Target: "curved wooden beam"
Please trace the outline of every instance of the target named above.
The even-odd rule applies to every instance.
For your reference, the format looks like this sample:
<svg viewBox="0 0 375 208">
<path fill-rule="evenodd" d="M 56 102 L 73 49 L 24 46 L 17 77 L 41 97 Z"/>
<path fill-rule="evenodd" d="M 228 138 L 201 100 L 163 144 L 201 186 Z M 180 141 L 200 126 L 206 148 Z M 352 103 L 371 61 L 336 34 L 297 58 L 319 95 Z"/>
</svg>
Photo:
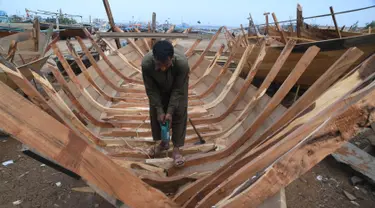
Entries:
<svg viewBox="0 0 375 208">
<path fill-rule="evenodd" d="M 211 48 L 216 40 L 220 34 L 223 28 L 224 27 L 220 27 L 213 37 L 211 39 L 207 46 L 200 56 L 199 58 L 191 68 L 192 73 L 200 64 L 201 64 L 204 59 L 206 54 Z"/>
<path fill-rule="evenodd" d="M 119 92 L 123 92 L 127 93 L 132 92 L 139 93 L 143 93 L 146 91 L 143 89 L 138 89 L 124 88 L 120 87 L 116 84 L 115 84 L 104 74 L 90 52 L 89 52 L 87 48 L 81 39 L 77 39 L 79 44 L 81 47 L 83 51 L 89 60 L 92 66 L 98 74 L 110 87 Z"/>
<path fill-rule="evenodd" d="M 257 116 L 257 117 L 252 124 L 244 133 L 242 136 L 227 147 L 225 149 L 217 151 L 211 154 L 206 154 L 202 156 L 193 157 L 188 159 L 185 163 L 185 167 L 191 166 L 221 159 L 230 155 L 241 147 L 247 140 L 251 138 L 256 131 L 263 123 L 273 111 L 280 103 L 285 96 L 293 86 L 295 82 L 302 74 L 320 50 L 318 47 L 312 46 L 305 53 L 299 61 L 293 70 L 289 77 L 291 77 L 289 82 L 284 82 L 281 88 L 277 92 L 274 96 L 269 102 L 261 114 Z M 171 168 L 171 173 L 175 172 Z"/>
</svg>

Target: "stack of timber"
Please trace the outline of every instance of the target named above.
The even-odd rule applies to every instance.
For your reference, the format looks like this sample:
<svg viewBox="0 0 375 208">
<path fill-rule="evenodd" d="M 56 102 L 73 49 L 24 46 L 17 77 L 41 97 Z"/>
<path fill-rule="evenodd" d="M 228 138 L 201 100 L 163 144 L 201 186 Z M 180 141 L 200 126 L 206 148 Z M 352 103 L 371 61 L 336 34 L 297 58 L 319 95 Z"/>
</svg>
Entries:
<svg viewBox="0 0 375 208">
<path fill-rule="evenodd" d="M 66 81 L 56 66 L 48 65 L 63 90 L 57 92 L 48 80 L 34 72 L 30 72 L 48 96 L 44 98 L 16 67 L 2 58 L 0 67 L 15 84 L 28 96 L 27 100 L 0 82 L 0 125 L 2 129 L 41 154 L 80 176 L 98 189 L 132 207 L 256 207 L 311 168 L 354 136 L 358 131 L 375 121 L 375 55 L 369 56 L 359 64 L 355 64 L 365 53 L 354 46 L 348 49 L 324 71 L 317 81 L 288 109 L 279 104 L 306 71 L 308 67 L 321 52 L 319 47 L 312 45 L 299 57 L 273 98 L 264 94 L 297 48 L 295 41 L 289 40 L 275 61 L 269 66 L 267 75 L 259 89 L 251 84 L 262 64 L 273 51 L 261 41 L 259 46 L 248 44 L 234 72 L 227 69 L 236 54 L 231 55 L 224 67 L 217 64 L 217 57 L 209 61 L 203 56 L 192 53 L 195 43 L 189 49 L 181 47 L 176 40 L 176 49 L 184 50 L 191 66 L 188 115 L 205 141 L 201 142 L 191 126 L 187 126 L 186 145 L 181 149 L 187 161 L 183 168 L 174 168 L 169 149 L 161 158 L 148 158 L 147 149 L 154 145 L 151 135 L 148 113 L 148 102 L 142 80 L 140 65 L 143 57 L 149 49 L 141 38 L 127 46 L 114 51 L 112 55 L 106 56 L 94 40 L 90 39 L 102 58 L 96 63 L 81 39 L 77 37 L 80 47 L 92 63 L 92 67 L 86 68 L 72 46 L 68 49 L 83 72 L 77 77 L 62 55 L 57 44 L 50 45 L 71 80 Z M 256 57 L 245 79 L 239 76 L 252 55 Z M 214 36 L 205 50 L 209 50 L 215 40 Z"/>
</svg>

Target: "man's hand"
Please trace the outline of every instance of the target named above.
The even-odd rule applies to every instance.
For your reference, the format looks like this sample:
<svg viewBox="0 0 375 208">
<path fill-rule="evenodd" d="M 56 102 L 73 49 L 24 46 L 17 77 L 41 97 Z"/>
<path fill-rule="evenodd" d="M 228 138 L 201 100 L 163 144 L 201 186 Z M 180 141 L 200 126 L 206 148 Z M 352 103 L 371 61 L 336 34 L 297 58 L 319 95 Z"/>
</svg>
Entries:
<svg viewBox="0 0 375 208">
<path fill-rule="evenodd" d="M 158 115 L 158 121 L 162 124 L 166 123 L 165 122 L 165 118 L 166 116 L 163 112 L 163 114 Z"/>
<path fill-rule="evenodd" d="M 172 115 L 169 113 L 167 113 L 165 117 L 165 119 L 164 124 L 166 121 L 170 121 L 169 122 L 170 127 L 172 124 Z"/>
</svg>

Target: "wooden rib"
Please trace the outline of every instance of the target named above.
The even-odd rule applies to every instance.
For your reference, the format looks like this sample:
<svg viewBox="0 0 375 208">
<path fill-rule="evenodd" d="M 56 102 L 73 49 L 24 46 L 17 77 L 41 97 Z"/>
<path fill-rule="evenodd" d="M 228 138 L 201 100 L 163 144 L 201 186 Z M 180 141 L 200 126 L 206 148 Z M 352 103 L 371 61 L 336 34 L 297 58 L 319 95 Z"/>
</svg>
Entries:
<svg viewBox="0 0 375 208">
<path fill-rule="evenodd" d="M 311 46 L 305 53 L 301 58 L 291 73 L 287 78 L 288 82 L 284 82 L 283 84 L 269 102 L 260 115 L 259 114 L 252 124 L 245 132 L 241 137 L 224 149 L 215 152 L 211 154 L 210 153 L 200 156 L 188 158 L 185 163 L 185 167 L 196 165 L 218 160 L 227 156 L 228 156 L 243 145 L 247 140 L 251 138 L 256 131 L 263 123 L 273 111 L 280 103 L 285 96 L 293 86 L 294 84 L 306 69 L 307 67 L 318 53 L 320 49 L 315 46 Z M 173 168 L 171 172 L 173 172 Z"/>
<path fill-rule="evenodd" d="M 286 36 L 283 30 L 280 26 L 279 24 L 276 16 L 275 13 L 272 13 L 272 16 L 274 20 L 275 25 L 277 29 L 280 34 L 281 38 L 281 40 L 285 45 L 287 41 Z"/>
<path fill-rule="evenodd" d="M 92 66 L 98 74 L 110 87 L 119 92 L 136 92 L 134 93 L 141 92 L 145 92 L 145 90 L 125 88 L 122 88 L 110 81 L 106 75 L 104 74 L 90 52 L 89 52 L 87 48 L 81 39 L 77 39 L 82 49 L 89 60 Z"/>
<path fill-rule="evenodd" d="M 254 45 L 251 45 L 247 47 L 240 61 L 237 66 L 236 70 L 233 73 L 231 77 L 220 94 L 220 95 L 215 98 L 215 100 L 203 106 L 204 108 L 209 109 L 214 107 L 223 101 L 226 96 L 228 93 L 232 88 L 239 76 L 248 58 L 254 47 Z"/>
<path fill-rule="evenodd" d="M 206 54 L 211 48 L 216 40 L 220 34 L 222 30 L 223 27 L 220 27 L 216 33 L 211 39 L 207 46 L 198 59 L 195 63 L 191 68 L 192 73 L 200 64 L 201 64 L 204 59 Z"/>
<path fill-rule="evenodd" d="M 150 51 L 151 51 L 151 49 L 147 39 L 146 38 L 142 38 L 143 41 L 146 46 L 147 50 Z M 136 32 L 141 33 L 141 32 L 138 28 L 134 28 Z"/>
<path fill-rule="evenodd" d="M 287 59 L 293 48 L 295 44 L 295 41 L 289 41 L 286 45 L 267 76 L 260 87 L 259 87 L 257 91 L 250 101 L 249 104 L 254 103 L 256 104 L 259 99 L 263 96 L 270 85 L 280 70 Z M 212 180 L 215 174 L 208 177 L 200 179 L 199 182 L 192 184 L 184 189 L 175 196 L 174 201 L 179 204 L 183 204 L 193 195 L 201 188 L 204 186 L 202 185 L 207 183 L 207 182 Z M 248 111 L 250 105 L 249 105 L 242 111 Z M 225 169 L 223 165 L 223 169 L 221 167 L 220 170 L 221 170 Z M 239 121 L 238 121 L 234 123 L 241 122 Z"/>
<path fill-rule="evenodd" d="M 209 123 L 216 123 L 221 121 L 227 117 L 237 106 L 240 101 L 246 93 L 252 82 L 266 54 L 266 45 L 264 41 L 260 48 L 258 56 L 248 74 L 244 83 L 234 99 L 224 113 L 223 113 L 219 116 L 211 118 L 206 119 L 204 118 L 198 119 L 194 119 L 194 123 L 198 124 Z M 248 57 L 250 54 L 250 52 L 248 53 L 247 54 L 245 50 L 244 56 Z M 245 58 L 243 63 L 247 62 Z"/>
<path fill-rule="evenodd" d="M 66 60 L 63 58 L 61 53 L 57 47 L 57 46 L 53 44 L 53 46 L 52 46 L 62 65 L 65 70 L 72 75 L 72 81 L 77 87 L 77 88 L 82 94 L 89 102 L 89 103 L 100 111 L 108 113 L 112 112 L 113 113 L 127 113 L 134 112 L 132 113 L 141 112 L 148 112 L 148 108 L 136 107 L 122 108 L 124 109 L 116 108 L 109 108 L 104 106 L 99 103 L 94 99 L 91 96 L 87 91 L 87 90 L 83 88 L 76 76 L 74 74 Z"/>
<path fill-rule="evenodd" d="M 144 83 L 140 80 L 137 80 L 130 78 L 123 74 L 120 70 L 115 67 L 104 53 L 100 47 L 98 45 L 92 38 L 93 37 L 89 37 L 89 39 L 91 42 L 93 46 L 106 63 L 113 72 L 121 78 L 126 81 L 131 83 L 142 84 Z M 76 37 L 77 41 L 78 39 L 82 40 L 80 37 Z M 88 34 L 89 34 L 86 28 L 83 30 L 86 30 Z"/>
<path fill-rule="evenodd" d="M 118 102 L 122 101 L 129 102 L 135 102 L 134 107 L 138 103 L 147 101 L 147 98 L 145 94 L 137 93 L 132 93 L 131 95 L 133 96 L 129 97 L 124 96 L 120 97 L 114 97 L 110 95 L 109 95 L 100 87 L 96 83 L 88 72 L 87 68 L 86 67 L 82 61 L 78 56 L 75 51 L 74 48 L 67 44 L 68 46 L 68 50 L 72 56 L 82 72 L 85 77 L 94 89 L 106 100 L 112 102 Z M 78 79 L 74 72 L 68 67 L 66 68 L 67 73 L 71 80 L 72 79 Z M 75 86 L 78 88 L 82 88 L 84 87 L 80 84 Z M 126 103 L 126 107 L 132 106 L 128 103 Z M 50 68 L 55 68 L 52 66 L 50 66 Z"/>
<path fill-rule="evenodd" d="M 360 58 L 363 54 L 363 52 L 357 48 L 354 47 L 347 50 L 324 74 L 300 97 L 283 115 L 283 116 L 264 132 L 261 140 L 265 139 L 278 129 L 287 124 L 295 116 L 309 105 L 315 100 L 334 83 L 338 80 L 338 78 L 344 74 L 354 62 Z M 364 64 L 369 63 L 365 62 Z"/>
<path fill-rule="evenodd" d="M 62 115 L 61 117 L 67 125 L 72 126 L 71 129 L 77 129 L 78 132 L 84 136 L 85 140 L 89 141 L 96 145 L 101 146 L 106 146 L 106 144 L 99 138 L 95 135 L 88 129 L 82 123 L 74 114 L 65 103 L 62 99 L 53 88 L 51 84 L 45 79 L 44 79 L 39 75 L 35 72 L 31 71 L 35 80 L 39 82 L 46 93 L 47 93 L 54 105 L 54 106 L 50 105 L 50 106 L 58 115 L 58 110 Z M 56 105 L 57 109 L 54 107 Z"/>
<path fill-rule="evenodd" d="M 198 95 L 197 94 L 197 98 L 201 99 L 205 97 L 209 94 L 212 93 L 217 86 L 220 82 L 221 78 L 223 78 L 226 73 L 227 72 L 230 65 L 234 59 L 235 58 L 235 54 L 233 52 L 228 58 L 226 63 L 225 64 L 221 69 L 220 73 L 219 74 L 216 78 L 214 82 L 202 93 Z"/>
<path fill-rule="evenodd" d="M 135 50 L 136 48 L 137 53 L 141 56 L 142 59 L 144 57 L 144 53 L 143 52 L 135 42 L 133 39 L 129 38 L 126 39 L 130 46 L 131 45 Z M 120 27 L 115 26 L 113 29 L 114 29 L 114 32 L 125 32 L 119 28 Z"/>
<path fill-rule="evenodd" d="M 302 99 L 308 99 L 312 96 L 311 101 L 301 109 L 297 112 L 303 112 L 304 108 L 308 106 L 330 86 L 337 80 L 331 75 L 339 77 L 356 59 L 352 59 L 348 57 L 354 57 L 359 58 L 355 55 L 361 51 L 357 50 L 349 49 L 337 62 L 332 65 L 322 77 L 319 81 L 315 82 L 313 86 L 306 92 L 308 96 Z M 234 171 L 237 170 L 256 156 L 253 149 L 259 144 L 261 139 L 267 134 L 263 133 L 260 137 L 255 140 L 252 144 L 243 149 L 242 153 L 237 155 L 232 159 L 224 166 L 219 169 L 215 178 L 211 179 L 211 183 L 210 186 L 205 186 L 204 193 L 208 194 L 208 192 L 215 188 L 219 184 L 226 178 L 233 174 Z M 325 94 L 330 96 L 330 100 L 334 100 L 333 94 L 340 97 L 343 93 L 339 94 L 333 90 Z M 244 159 L 237 161 L 236 160 L 240 158 L 250 151 L 251 155 Z M 348 85 L 345 83 L 353 83 L 350 81 L 348 81 L 343 84 L 336 88 L 339 89 L 343 86 Z M 281 115 L 281 119 L 285 118 Z M 311 91 L 316 91 L 312 94 Z M 322 84 L 326 82 L 329 83 Z M 295 105 L 291 107 L 294 108 Z M 355 77 L 355 75 L 352 76 Z"/>
<path fill-rule="evenodd" d="M 163 194 L 155 189 L 145 184 L 139 179 L 125 169 L 121 168 L 109 159 L 108 157 L 85 142 L 73 132 L 34 105 L 27 101 L 4 84 L 0 82 L 0 116 L 1 114 L 0 125 L 3 130 L 11 134 L 18 140 L 30 147 L 37 150 L 41 154 L 56 161 L 60 165 L 76 173 L 100 189 L 124 202 L 129 206 L 134 207 L 150 206 L 151 207 L 177 207 L 174 203 Z M 25 114 L 29 115 L 25 120 Z"/>
<path fill-rule="evenodd" d="M 0 67 L 12 80 L 28 97 L 35 105 L 52 116 L 60 122 L 63 123 L 63 122 L 57 114 L 55 114 L 53 110 L 46 104 L 47 102 L 44 97 L 40 95 L 40 94 L 22 74 L 17 68 L 13 67 L 12 66 L 13 70 L 7 67 L 10 64 L 4 65 L 2 63 L 6 64 L 5 60 L 1 55 L 0 58 Z"/>
<path fill-rule="evenodd" d="M 311 118 L 295 131 L 288 135 L 272 147 L 266 150 L 262 153 L 265 157 L 260 156 L 253 161 L 245 166 L 236 173 L 234 177 L 238 175 L 237 173 L 243 173 L 245 169 L 249 169 L 249 165 L 253 165 L 254 169 L 267 163 L 270 158 L 275 158 L 271 164 L 266 170 L 266 174 L 261 176 L 259 180 L 236 197 L 225 203 L 227 208 L 229 201 L 231 205 L 238 204 L 234 207 L 247 207 L 248 202 L 243 201 L 245 196 L 247 201 L 249 196 L 254 197 L 250 191 L 255 190 L 256 194 L 265 190 L 258 185 L 268 182 L 276 184 L 275 189 L 280 188 L 280 182 L 289 181 L 296 176 L 296 173 L 301 174 L 313 166 L 309 163 L 315 164 L 337 148 L 343 143 L 351 138 L 357 130 L 358 122 L 367 122 L 368 116 L 362 114 L 371 114 L 370 106 L 374 107 L 375 104 L 373 100 L 369 102 L 370 97 L 375 95 L 374 87 L 375 83 L 372 84 L 353 94 L 340 99 L 319 112 L 316 116 L 311 116 Z M 289 176 L 291 171 L 285 161 L 292 161 L 301 159 L 301 155 L 294 153 L 301 152 L 311 152 L 306 155 L 307 164 L 298 166 L 297 169 L 293 168 L 295 172 Z M 285 170 L 283 175 L 288 177 L 278 178 L 279 177 L 270 178 L 270 172 L 274 174 L 274 170 L 280 170 L 280 168 Z M 326 143 L 329 137 L 337 138 L 341 134 L 341 138 L 330 142 L 328 148 L 324 148 L 320 147 L 319 143 Z M 327 128 L 314 139 L 310 139 L 312 135 L 316 134 L 323 127 L 330 122 L 334 125 Z M 362 102 L 358 103 L 359 107 L 350 107 L 355 103 L 368 94 L 366 105 Z M 258 205 L 263 198 L 269 195 L 264 196 L 260 195 L 260 199 L 255 200 Z M 309 161 L 308 157 L 313 157 L 314 159 Z M 285 163 L 284 167 L 278 166 Z M 252 189 L 257 186 L 260 189 Z M 272 187 L 271 192 L 275 191 Z M 361 109 L 362 106 L 366 109 Z M 332 136 L 332 131 L 335 132 Z M 298 171 L 302 169 L 304 171 Z M 263 159 L 259 160 L 260 157 Z"/>
<path fill-rule="evenodd" d="M 190 89 L 195 87 L 197 84 L 201 82 L 203 78 L 209 75 L 214 67 L 218 65 L 216 65 L 217 62 L 220 58 L 223 51 L 226 45 L 222 44 L 218 51 L 216 53 L 214 57 L 211 61 L 206 70 L 205 73 L 196 80 L 195 81 L 194 83 L 189 86 Z"/>
<path fill-rule="evenodd" d="M 121 101 L 136 102 L 132 104 L 128 104 L 128 107 L 135 107 L 138 105 L 137 102 L 144 102 L 148 99 L 146 97 L 142 98 L 131 98 L 113 97 L 104 92 L 99 86 L 97 86 L 95 82 L 88 73 L 86 68 L 82 61 L 78 58 L 78 56 L 71 54 L 74 58 L 76 62 L 79 66 L 82 72 L 85 71 L 84 75 L 92 85 L 97 92 L 101 95 L 108 101 Z M 52 47 L 55 53 L 69 77 L 72 81 L 75 86 L 80 89 L 83 89 L 83 87 L 75 74 L 68 63 L 64 58 L 60 51 L 55 44 Z M 73 48 L 68 46 L 69 50 Z M 75 51 L 71 50 L 71 53 Z"/>
<path fill-rule="evenodd" d="M 133 69 L 136 70 L 134 71 L 140 73 L 142 72 L 140 68 L 136 66 L 132 63 L 120 52 L 111 45 L 106 39 L 102 38 L 103 42 L 106 43 L 107 46 L 116 54 L 128 65 Z"/>
<path fill-rule="evenodd" d="M 197 39 L 189 49 L 185 52 L 185 56 L 188 58 L 190 58 L 194 53 L 195 48 L 197 47 L 202 40 L 203 39 Z"/>
<path fill-rule="evenodd" d="M 50 69 L 56 79 L 59 83 L 62 89 L 67 96 L 71 103 L 78 109 L 79 113 L 84 115 L 93 125 L 104 128 L 112 128 L 115 126 L 114 125 L 108 122 L 99 120 L 92 116 L 79 101 L 74 95 L 69 88 L 67 83 L 62 75 L 59 70 L 54 67 L 50 66 L 49 67 Z"/>
</svg>

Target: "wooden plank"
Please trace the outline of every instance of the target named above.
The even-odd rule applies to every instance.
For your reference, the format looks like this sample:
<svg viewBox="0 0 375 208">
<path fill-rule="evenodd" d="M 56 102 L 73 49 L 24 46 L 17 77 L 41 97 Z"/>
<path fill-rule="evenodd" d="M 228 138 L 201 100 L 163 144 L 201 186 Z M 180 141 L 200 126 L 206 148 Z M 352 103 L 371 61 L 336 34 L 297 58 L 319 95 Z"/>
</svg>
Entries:
<svg viewBox="0 0 375 208">
<path fill-rule="evenodd" d="M 332 155 L 336 160 L 342 163 L 344 163 L 350 166 L 355 170 L 368 177 L 373 181 L 375 182 L 375 158 L 366 152 L 349 142 L 348 142 L 335 151 Z"/>
<path fill-rule="evenodd" d="M 137 80 L 130 78 L 125 75 L 118 69 L 114 66 L 105 54 L 99 46 L 93 39 L 94 38 L 90 37 L 89 38 L 93 46 L 105 62 L 114 73 L 122 79 L 128 82 L 132 83 L 141 84 L 143 85 L 143 83 L 141 80 Z M 83 29 L 86 30 L 88 33 L 87 29 Z M 78 36 L 77 39 L 79 38 Z"/>
<path fill-rule="evenodd" d="M 114 125 L 108 122 L 99 120 L 95 118 L 92 114 L 88 112 L 78 99 L 71 91 L 68 86 L 68 84 L 58 69 L 52 66 L 49 66 L 49 67 L 55 78 L 57 80 L 65 94 L 73 105 L 79 112 L 81 114 L 90 121 L 93 125 L 98 126 L 104 128 L 112 128 L 115 126 Z M 82 73 L 87 73 L 86 71 Z"/>
<path fill-rule="evenodd" d="M 264 132 L 260 139 L 261 140 L 265 139 L 271 135 L 294 118 L 297 114 L 303 110 L 308 106 L 322 94 L 334 83 L 338 80 L 338 78 L 344 74 L 354 62 L 358 60 L 363 54 L 363 52 L 357 48 L 354 47 L 349 49 L 328 69 L 326 71 L 306 92 L 285 112 L 282 117 Z M 367 63 L 371 63 L 371 59 L 369 59 Z M 362 66 L 366 66 L 365 62 Z"/>
<path fill-rule="evenodd" d="M 303 19 L 302 8 L 300 4 L 297 4 L 297 24 L 296 28 L 297 32 L 297 37 L 299 38 L 303 37 L 301 35 L 301 33 L 303 29 L 303 23 L 304 25 Z"/>
<path fill-rule="evenodd" d="M 242 187 L 246 189 L 237 195 L 233 195 L 231 199 L 219 203 L 217 207 L 255 207 L 268 197 L 274 194 L 282 187 L 284 187 L 306 172 L 329 154 L 353 137 L 357 133 L 360 123 L 366 122 L 369 115 L 374 114 L 374 111 L 368 109 L 374 107 L 374 100 L 370 101 L 371 96 L 375 96 L 373 88 L 367 96 L 361 93 L 362 95 L 351 97 L 352 101 L 344 100 L 347 104 L 341 102 L 339 108 L 335 105 L 336 109 L 330 109 L 337 112 L 334 118 L 318 126 L 323 130 L 317 135 L 321 135 L 311 139 L 310 135 L 300 144 L 275 161 L 271 166 L 267 168 L 265 174 L 258 179 L 255 183 L 246 188 L 249 185 Z M 363 99 L 359 102 L 353 105 L 352 104 L 362 97 Z M 322 128 L 327 123 L 331 124 L 325 128 Z"/>
<path fill-rule="evenodd" d="M 283 30 L 280 26 L 279 24 L 276 16 L 275 13 L 272 13 L 272 16 L 274 20 L 275 24 L 275 25 L 277 29 L 280 34 L 281 38 L 281 40 L 285 45 L 287 41 L 285 32 Z"/>
<path fill-rule="evenodd" d="M 200 99 L 201 99 L 207 96 L 211 93 L 212 93 L 219 83 L 221 78 L 226 74 L 230 65 L 234 59 L 235 58 L 235 54 L 233 53 L 231 53 L 227 61 L 221 69 L 219 74 L 216 78 L 214 82 L 202 93 L 196 96 Z"/>
<path fill-rule="evenodd" d="M 40 95 L 40 94 L 31 84 L 20 72 L 19 70 L 11 65 L 6 63 L 3 57 L 0 56 L 0 67 L 7 75 L 28 97 L 33 103 L 41 109 L 49 114 L 62 123 L 64 122 L 59 118 L 59 116 L 45 103 L 47 102 L 44 97 Z M 2 65 L 5 64 L 7 65 Z"/>
<path fill-rule="evenodd" d="M 128 65 L 137 72 L 140 73 L 141 73 L 141 69 L 140 68 L 136 66 L 127 59 L 124 55 L 114 48 L 112 46 L 106 39 L 100 39 L 104 41 L 102 42 L 105 42 L 108 47 L 110 47 L 111 50 L 116 54 Z"/>
<path fill-rule="evenodd" d="M 145 92 L 145 90 L 133 89 L 127 88 L 123 88 L 112 82 L 104 73 L 100 68 L 96 61 L 83 42 L 78 36 L 77 38 L 78 42 L 82 49 L 85 54 L 89 60 L 92 65 L 92 66 L 99 75 L 110 87 L 119 92 Z M 62 56 L 61 58 L 62 60 L 59 59 L 61 63 L 66 62 L 64 58 Z M 71 66 L 66 66 L 66 68 L 67 68 Z"/>
<path fill-rule="evenodd" d="M 234 111 L 238 104 L 246 93 L 252 82 L 259 67 L 263 60 L 266 55 L 266 44 L 264 41 L 259 51 L 259 52 L 258 56 L 248 74 L 243 85 L 242 86 L 240 90 L 236 95 L 236 96 L 232 101 L 228 108 L 221 115 L 210 118 L 206 118 L 194 119 L 194 124 L 199 124 L 210 123 L 210 124 L 219 122 L 225 119 L 228 115 Z M 245 56 L 244 62 L 242 63 L 246 63 L 246 57 L 248 57 L 251 52 L 247 53 L 246 54 L 246 50 L 243 56 Z M 240 62 L 238 66 L 236 67 L 239 67 L 241 62 Z M 218 97 L 222 96 L 220 94 Z M 223 91 L 225 90 L 224 88 Z"/>
<path fill-rule="evenodd" d="M 190 70 L 193 72 L 202 62 L 204 59 L 206 54 L 211 48 L 216 40 L 220 34 L 223 28 L 224 27 L 220 27 L 213 37 L 211 39 L 205 49 L 201 54 L 199 58 L 194 64 L 191 68 Z"/>
<path fill-rule="evenodd" d="M 171 38 L 190 39 L 209 39 L 213 37 L 212 35 L 208 34 L 198 34 L 178 33 L 148 33 L 144 32 L 140 33 L 134 32 L 125 32 L 127 33 L 119 32 L 98 32 L 97 34 L 102 38 L 153 38 L 157 39 L 162 38 L 167 38 L 167 39 Z"/>
<path fill-rule="evenodd" d="M 106 143 L 104 142 L 90 131 L 86 126 L 82 124 L 82 123 L 74 114 L 54 89 L 48 80 L 42 78 L 41 76 L 34 72 L 32 72 L 34 79 L 38 81 L 44 90 L 48 95 L 50 99 L 50 101 L 55 105 L 49 104 L 49 105 L 51 109 L 53 109 L 56 114 L 61 114 L 60 119 L 64 120 L 65 124 L 69 126 L 72 130 L 76 129 L 79 136 L 81 133 L 84 137 L 85 141 L 91 142 L 96 145 L 99 146 L 106 146 Z"/>
<path fill-rule="evenodd" d="M 131 173 L 117 165 L 106 156 L 98 150 L 91 146 L 66 127 L 58 122 L 43 111 L 23 98 L 15 92 L 0 82 L 0 118 L 0 125 L 2 129 L 11 134 L 17 139 L 23 143 L 37 150 L 42 154 L 56 161 L 61 165 L 83 177 L 86 180 L 94 184 L 102 190 L 115 197 L 132 207 L 140 207 L 144 206 L 151 207 L 176 207 L 176 205 L 162 193 L 155 189 L 145 184 L 139 179 Z M 25 119 L 25 114 L 30 115 Z"/>
<path fill-rule="evenodd" d="M 341 33 L 338 26 L 335 16 L 334 11 L 332 6 L 330 6 L 330 10 L 332 17 L 333 23 L 334 21 L 335 29 L 339 38 L 342 38 Z"/>
<path fill-rule="evenodd" d="M 185 55 L 188 59 L 189 58 L 194 54 L 195 47 L 196 48 L 202 40 L 201 39 L 197 39 L 192 45 L 185 53 Z"/>
<path fill-rule="evenodd" d="M 212 102 L 208 103 L 203 106 L 205 109 L 209 109 L 214 107 L 221 103 L 232 88 L 233 87 L 241 72 L 243 68 L 247 62 L 247 60 L 254 47 L 254 45 L 251 45 L 247 47 L 241 59 L 231 77 L 220 94 Z M 265 53 L 265 49 L 263 50 L 264 54 L 262 54 L 264 57 Z"/>
<path fill-rule="evenodd" d="M 375 76 L 375 74 L 371 75 L 367 80 L 363 80 L 354 73 L 353 75 L 347 78 L 344 82 L 338 83 L 323 94 L 318 100 L 307 107 L 308 111 L 301 111 L 300 115 L 291 123 L 280 131 L 275 132 L 273 136 L 265 143 L 259 146 L 252 146 L 252 148 L 246 148 L 247 154 L 238 161 L 231 166 L 231 171 L 242 169 L 234 176 L 238 179 L 224 182 L 228 185 L 239 184 L 241 179 L 254 175 L 260 170 L 262 170 L 275 159 L 287 151 L 295 145 L 300 143 L 304 139 L 311 136 L 310 132 L 314 132 L 320 125 L 324 125 L 327 120 L 333 118 L 343 112 L 336 111 L 344 106 L 347 107 L 353 99 L 349 95 L 360 86 Z M 365 89 L 361 92 L 356 93 L 368 93 L 370 89 Z M 274 146 L 281 141 L 282 145 Z M 373 90 L 375 83 L 369 88 Z M 228 174 L 232 175 L 234 174 L 229 172 Z M 210 193 L 214 194 L 214 190 Z M 300 130 L 296 131 L 297 127 Z M 245 176 L 244 174 L 250 174 Z M 342 99 L 348 97 L 347 99 Z"/>
<path fill-rule="evenodd" d="M 224 149 L 215 152 L 211 154 L 206 154 L 202 156 L 193 157 L 186 160 L 185 166 L 200 164 L 215 160 L 218 160 L 227 156 L 228 156 L 244 144 L 256 131 L 263 123 L 278 105 L 293 86 L 296 80 L 300 77 L 307 67 L 318 53 L 320 49 L 314 46 L 311 46 L 302 57 L 293 70 L 289 77 L 292 77 L 289 82 L 283 84 L 282 90 L 279 89 L 272 99 L 267 105 L 262 113 L 256 118 L 252 124 L 239 139 L 234 142 Z"/>
<path fill-rule="evenodd" d="M 222 44 L 218 51 L 216 53 L 203 75 L 198 78 L 195 82 L 189 85 L 189 89 L 195 88 L 197 84 L 199 84 L 205 77 L 209 75 L 215 66 L 216 66 L 217 62 L 221 56 L 225 47 L 225 46 L 226 45 Z"/>
<path fill-rule="evenodd" d="M 304 56 L 296 66 L 292 73 L 291 73 L 283 84 L 276 93 L 273 98 L 269 101 L 267 105 L 261 113 L 256 117 L 254 121 L 251 125 L 240 138 L 224 150 L 221 152 L 228 156 L 237 149 L 241 147 L 246 141 L 240 142 L 243 140 L 250 139 L 267 117 L 271 114 L 273 109 L 278 105 L 290 90 L 306 68 L 307 68 L 309 61 L 310 63 L 320 49 L 312 47 L 309 53 L 305 52 Z M 228 163 L 220 168 L 215 175 L 215 179 L 210 178 L 211 184 L 202 188 L 193 198 L 188 201 L 185 205 L 190 206 L 195 205 L 198 201 L 199 197 L 205 196 L 210 191 L 223 181 L 223 180 L 229 176 L 228 173 L 229 166 L 233 165 L 234 162 L 248 152 L 248 150 L 242 150 L 242 152 L 233 157 Z M 280 61 L 281 62 L 287 58 L 287 56 L 281 56 Z M 222 157 L 218 153 L 215 157 Z M 222 177 L 221 174 L 226 174 L 227 176 Z M 285 51 L 286 55 L 290 49 Z M 229 170 L 233 171 L 236 170 L 235 168 Z M 307 62 L 307 65 L 303 65 Z M 274 66 L 277 67 L 282 67 L 280 66 Z M 203 185 L 198 185 L 201 187 Z M 245 147 L 249 145 L 247 144 Z"/>
<path fill-rule="evenodd" d="M 103 2 L 107 15 L 109 22 L 110 25 L 112 30 L 114 31 L 116 26 L 114 20 L 108 0 L 103 0 Z M 118 38 L 115 39 L 116 45 L 118 49 L 121 48 L 121 44 Z"/>
</svg>

